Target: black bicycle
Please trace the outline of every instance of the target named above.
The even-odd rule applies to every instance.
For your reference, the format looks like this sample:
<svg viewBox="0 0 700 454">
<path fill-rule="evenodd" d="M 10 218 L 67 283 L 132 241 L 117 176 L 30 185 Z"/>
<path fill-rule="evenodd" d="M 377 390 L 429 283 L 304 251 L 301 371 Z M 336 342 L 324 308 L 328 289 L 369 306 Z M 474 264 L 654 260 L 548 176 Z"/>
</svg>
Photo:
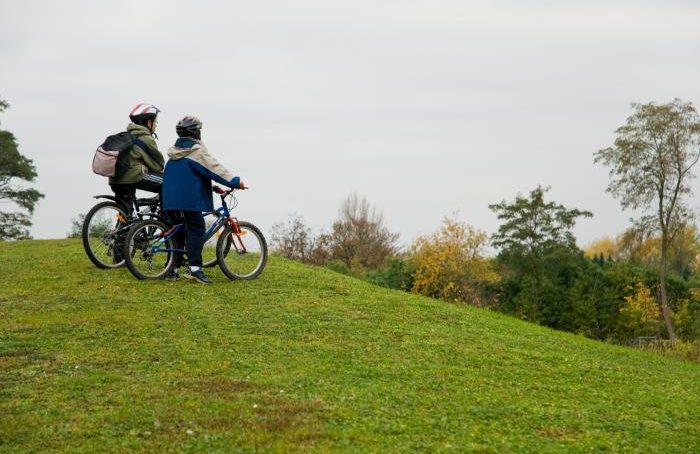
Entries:
<svg viewBox="0 0 700 454">
<path fill-rule="evenodd" d="M 237 199 L 232 195 L 235 189 L 224 190 L 216 186 L 213 190 L 221 196 L 221 206 L 209 215 L 216 217 L 206 230 L 205 237 L 207 244 L 215 244 L 216 257 L 215 262 L 229 279 L 254 279 L 262 273 L 267 261 L 267 244 L 262 232 L 251 223 L 239 220 L 231 215 L 231 211 L 237 206 Z M 134 276 L 140 279 L 155 279 L 165 277 L 176 265 L 177 255 L 186 254 L 186 250 L 180 245 L 175 245 L 175 238 L 178 232 L 185 228 L 183 224 L 170 225 L 162 218 L 151 218 L 135 223 L 129 230 L 124 245 L 123 253 L 128 268 Z"/>
<path fill-rule="evenodd" d="M 111 195 L 96 195 L 94 199 L 107 199 L 93 206 L 84 219 L 82 229 L 82 240 L 85 251 L 91 262 L 97 267 L 102 269 L 117 268 L 126 264 L 122 255 L 123 244 L 129 229 L 134 223 L 156 214 L 159 209 L 159 197 L 146 198 L 126 197 L 122 198 Z"/>
</svg>

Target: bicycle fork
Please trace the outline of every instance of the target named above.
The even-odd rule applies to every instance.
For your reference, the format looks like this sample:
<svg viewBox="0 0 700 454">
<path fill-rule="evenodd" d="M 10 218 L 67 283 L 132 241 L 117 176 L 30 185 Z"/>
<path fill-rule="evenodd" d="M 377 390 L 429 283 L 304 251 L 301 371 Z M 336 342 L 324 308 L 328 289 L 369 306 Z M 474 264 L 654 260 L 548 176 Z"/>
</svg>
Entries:
<svg viewBox="0 0 700 454">
<path fill-rule="evenodd" d="M 238 254 L 245 254 L 247 251 L 241 237 L 245 234 L 241 229 L 237 218 L 229 217 L 228 219 L 228 223 L 231 228 L 231 232 L 230 236 L 232 245 Z M 236 239 L 238 240 L 238 244 L 236 243 Z"/>
</svg>

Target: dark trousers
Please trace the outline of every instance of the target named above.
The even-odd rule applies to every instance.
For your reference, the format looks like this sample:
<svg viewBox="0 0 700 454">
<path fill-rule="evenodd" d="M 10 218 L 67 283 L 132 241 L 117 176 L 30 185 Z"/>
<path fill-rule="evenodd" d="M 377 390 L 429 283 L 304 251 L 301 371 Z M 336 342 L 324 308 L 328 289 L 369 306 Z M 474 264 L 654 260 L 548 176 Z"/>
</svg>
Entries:
<svg viewBox="0 0 700 454">
<path fill-rule="evenodd" d="M 129 208 L 131 209 L 132 205 L 131 200 L 135 199 L 135 193 L 137 189 L 155 193 L 159 195 L 162 205 L 162 173 L 148 172 L 139 182 L 131 184 L 111 184 L 110 186 L 115 195 L 119 198 L 128 201 Z"/>
<path fill-rule="evenodd" d="M 183 223 L 185 228 L 178 231 L 174 238 L 178 248 L 182 248 L 184 242 L 187 253 L 189 266 L 202 266 L 202 252 L 205 241 L 205 236 L 206 230 L 204 218 L 202 212 L 196 211 L 168 211 L 167 214 L 173 224 L 178 223 Z M 176 258 L 176 267 L 181 266 L 183 261 L 181 253 Z"/>
</svg>

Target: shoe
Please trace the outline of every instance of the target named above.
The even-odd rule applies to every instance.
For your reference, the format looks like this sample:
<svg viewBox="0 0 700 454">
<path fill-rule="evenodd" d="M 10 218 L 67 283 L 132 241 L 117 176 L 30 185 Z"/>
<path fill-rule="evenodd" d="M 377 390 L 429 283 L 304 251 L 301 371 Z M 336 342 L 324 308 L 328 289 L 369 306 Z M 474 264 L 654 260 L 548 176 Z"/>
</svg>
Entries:
<svg viewBox="0 0 700 454">
<path fill-rule="evenodd" d="M 180 276 L 177 270 L 176 269 L 172 269 L 164 278 L 165 280 L 172 281 L 176 281 L 180 279 Z"/>
<path fill-rule="evenodd" d="M 205 284 L 211 284 L 212 282 L 202 271 L 201 269 L 193 272 L 191 270 L 187 269 L 184 274 L 185 278 L 197 281 L 198 282 Z"/>
</svg>

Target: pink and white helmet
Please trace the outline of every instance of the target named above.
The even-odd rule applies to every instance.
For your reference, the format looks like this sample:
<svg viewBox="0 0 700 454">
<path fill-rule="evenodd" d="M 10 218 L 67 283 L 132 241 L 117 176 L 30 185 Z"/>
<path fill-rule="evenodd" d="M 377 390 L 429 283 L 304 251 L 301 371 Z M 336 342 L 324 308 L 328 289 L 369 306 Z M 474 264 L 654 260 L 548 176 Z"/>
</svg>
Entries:
<svg viewBox="0 0 700 454">
<path fill-rule="evenodd" d="M 141 123 L 147 120 L 155 119 L 160 111 L 158 108 L 153 105 L 146 103 L 139 103 L 130 111 L 129 116 L 131 120 L 135 123 Z"/>
</svg>

